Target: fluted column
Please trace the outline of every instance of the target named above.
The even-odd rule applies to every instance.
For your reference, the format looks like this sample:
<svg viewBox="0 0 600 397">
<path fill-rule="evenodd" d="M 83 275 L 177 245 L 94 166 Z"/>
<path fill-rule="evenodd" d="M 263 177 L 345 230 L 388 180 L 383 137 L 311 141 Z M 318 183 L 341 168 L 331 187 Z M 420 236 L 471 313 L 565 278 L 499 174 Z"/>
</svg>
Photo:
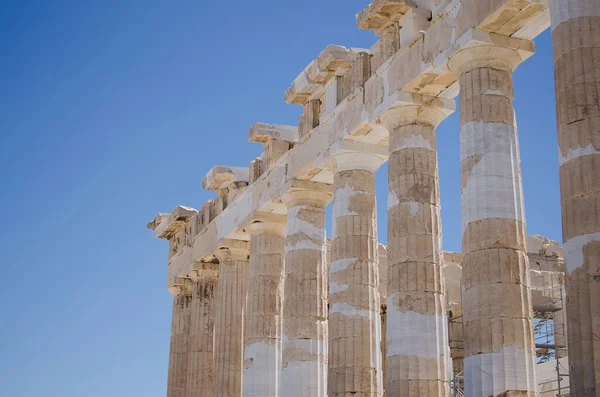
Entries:
<svg viewBox="0 0 600 397">
<path fill-rule="evenodd" d="M 212 397 L 213 389 L 213 342 L 214 320 L 214 296 L 216 291 L 218 276 L 218 265 L 210 263 L 199 263 L 190 276 L 192 284 L 192 299 L 190 305 L 191 319 L 189 342 L 188 372 L 186 390 L 186 397 Z"/>
<path fill-rule="evenodd" d="M 521 60 L 519 53 L 508 48 L 482 45 L 462 50 L 451 61 L 451 65 L 460 75 L 461 166 L 463 254 L 463 312 L 465 335 L 465 392 L 467 396 L 495 396 L 514 391 L 520 395 L 536 395 L 535 354 L 528 257 L 526 251 L 526 232 L 519 147 L 515 114 L 512 104 L 513 95 L 512 72 Z"/>
<path fill-rule="evenodd" d="M 245 339 L 243 389 L 243 397 L 278 397 L 279 393 L 281 369 L 282 325 L 282 312 L 283 294 L 285 222 L 261 221 L 250 224 L 246 229 L 250 234 L 251 240 L 245 325 Z"/>
<path fill-rule="evenodd" d="M 378 265 L 378 250 L 376 213 L 375 172 L 382 162 L 379 157 L 368 153 L 341 153 L 334 156 L 331 161 L 335 170 L 334 185 L 333 212 L 330 273 L 329 350 L 329 364 L 328 397 L 346 397 L 351 395 L 375 397 L 382 395 L 381 328 Z"/>
<path fill-rule="evenodd" d="M 571 394 L 575 396 L 600 396 L 600 177 L 600 0 L 551 0 L 553 49 L 554 51 L 560 173 L 563 235 L 565 258 L 568 270 L 567 293 L 568 338 Z"/>
<path fill-rule="evenodd" d="M 244 344 L 244 318 L 249 260 L 249 243 L 241 241 L 231 241 L 227 246 L 218 250 L 215 254 L 219 262 L 219 273 L 214 332 L 214 378 L 213 397 L 240 397 L 242 393 L 242 384 Z"/>
<path fill-rule="evenodd" d="M 177 284 L 169 290 L 173 295 L 173 306 L 172 325 L 168 374 L 167 397 L 186 397 L 186 387 L 187 387 L 189 355 L 189 342 L 191 322 L 192 283 L 190 279 L 181 278 L 176 280 Z"/>
<path fill-rule="evenodd" d="M 435 127 L 450 113 L 425 104 L 415 104 L 391 109 L 380 118 L 390 132 L 389 149 L 388 246 L 388 270 L 386 395 L 390 397 L 411 396 L 426 396 L 449 397 L 449 378 L 451 369 L 448 334 L 444 277 L 442 270 L 442 236 Z"/>
<path fill-rule="evenodd" d="M 288 209 L 285 257 L 285 288 L 283 332 L 283 357 L 282 366 L 281 397 L 327 397 L 328 322 L 327 317 L 327 289 L 328 285 L 327 264 L 325 260 L 325 208 L 332 196 L 325 185 L 313 183 L 306 183 L 306 188 L 314 190 L 293 189 L 285 193 L 282 198 Z"/>
</svg>

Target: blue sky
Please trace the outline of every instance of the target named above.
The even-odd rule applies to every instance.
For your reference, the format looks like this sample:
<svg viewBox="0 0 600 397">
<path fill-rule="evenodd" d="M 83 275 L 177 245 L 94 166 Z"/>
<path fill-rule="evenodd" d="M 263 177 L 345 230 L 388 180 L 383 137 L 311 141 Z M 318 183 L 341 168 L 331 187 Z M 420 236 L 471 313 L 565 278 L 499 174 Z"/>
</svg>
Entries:
<svg viewBox="0 0 600 397">
<path fill-rule="evenodd" d="M 328 43 L 367 48 L 375 41 L 372 33 L 357 30 L 353 15 L 366 5 L 366 0 L 240 1 L 217 2 L 140 0 L 118 1 L 28 1 L 3 3 L 0 13 L 0 204 L 5 212 L 0 239 L 2 246 L 0 289 L 0 394 L 9 397 L 163 397 L 166 386 L 171 300 L 165 286 L 167 243 L 157 240 L 144 226 L 158 211 L 167 212 L 180 203 L 198 208 L 214 193 L 202 191 L 201 178 L 214 164 L 245 165 L 261 153 L 260 145 L 247 143 L 247 130 L 256 121 L 295 125 L 301 108 L 283 103 L 283 93 L 296 76 Z M 538 233 L 560 240 L 560 214 L 552 58 L 549 31 L 537 38 L 537 54 L 515 72 L 516 107 L 519 125 L 529 234 Z M 459 125 L 457 113 L 441 124 L 438 133 L 445 250 L 460 250 Z M 380 239 L 385 242 L 386 167 L 378 173 Z"/>
</svg>

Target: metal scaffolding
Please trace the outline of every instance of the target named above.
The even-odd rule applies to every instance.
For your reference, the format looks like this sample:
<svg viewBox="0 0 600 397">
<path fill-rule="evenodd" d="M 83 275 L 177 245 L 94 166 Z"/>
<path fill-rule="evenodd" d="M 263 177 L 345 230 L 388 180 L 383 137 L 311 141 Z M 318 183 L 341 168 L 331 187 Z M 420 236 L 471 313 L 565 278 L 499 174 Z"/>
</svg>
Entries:
<svg viewBox="0 0 600 397">
<path fill-rule="evenodd" d="M 569 376 L 568 366 L 561 359 L 567 357 L 565 308 L 564 273 L 551 274 L 549 287 L 543 295 L 548 298 L 547 303 L 533 308 L 534 312 L 535 325 L 534 329 L 537 361 L 538 365 L 548 363 L 554 363 L 555 374 L 549 379 L 541 380 L 539 387 L 540 397 L 550 397 L 569 396 L 568 380 Z"/>
<path fill-rule="evenodd" d="M 569 373 L 567 361 L 565 299 L 565 292 L 564 288 L 565 274 L 561 272 L 551 271 L 542 271 L 538 273 L 542 282 L 537 288 L 537 305 L 533 307 L 534 315 L 534 326 L 538 372 L 543 371 L 545 376 L 539 380 L 538 390 L 541 397 L 555 397 L 570 396 L 568 383 Z M 462 314 L 449 312 L 449 327 L 463 332 L 451 332 L 450 345 L 455 355 L 461 362 L 464 355 L 464 342 L 462 337 L 464 330 Z M 451 394 L 455 397 L 464 397 L 464 374 L 462 366 L 454 366 L 454 374 L 451 384 Z"/>
</svg>

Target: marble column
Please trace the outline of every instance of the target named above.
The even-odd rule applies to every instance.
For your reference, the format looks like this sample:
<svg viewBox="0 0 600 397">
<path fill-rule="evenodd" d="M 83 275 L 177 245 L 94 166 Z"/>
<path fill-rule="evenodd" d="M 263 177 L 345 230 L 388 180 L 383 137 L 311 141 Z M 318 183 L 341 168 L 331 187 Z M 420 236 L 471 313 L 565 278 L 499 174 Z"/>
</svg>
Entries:
<svg viewBox="0 0 600 397">
<path fill-rule="evenodd" d="M 214 332 L 214 378 L 213 397 L 241 397 L 242 389 L 244 330 L 244 318 L 249 260 L 249 243 L 241 241 L 232 241 L 225 247 L 218 250 L 215 255 L 219 261 L 219 272 L 217 297 Z"/>
<path fill-rule="evenodd" d="M 172 328 L 171 335 L 168 374 L 167 397 L 186 397 L 186 391 L 188 379 L 189 349 L 189 342 L 191 326 L 192 283 L 190 279 L 178 278 L 174 286 L 170 290 L 174 297 L 173 302 Z"/>
<path fill-rule="evenodd" d="M 201 263 L 196 265 L 196 269 L 190 275 L 192 286 L 192 299 L 190 303 L 190 324 L 188 369 L 186 392 L 186 397 L 212 397 L 213 391 L 213 342 L 214 320 L 214 296 L 216 291 L 218 276 L 218 265 L 210 263 Z"/>
<path fill-rule="evenodd" d="M 245 325 L 245 331 L 243 389 L 243 397 L 279 397 L 282 351 L 282 312 L 284 281 L 284 264 L 285 218 L 282 222 L 268 221 L 256 221 L 245 228 L 251 235 Z"/>
<path fill-rule="evenodd" d="M 571 394 L 575 396 L 600 396 L 600 104 L 600 0 L 551 0 L 552 31 L 555 71 L 562 216 L 564 250 L 568 274 L 567 283 L 567 298 L 568 336 Z"/>
<path fill-rule="evenodd" d="M 446 112 L 428 105 L 416 103 L 395 108 L 383 115 L 381 120 L 389 131 L 389 150 L 388 243 L 388 267 L 386 395 L 390 397 L 411 396 L 428 396 L 449 397 L 449 379 L 451 371 L 444 278 L 442 268 L 442 239 L 439 185 L 435 128 L 446 116 Z"/>
<path fill-rule="evenodd" d="M 326 239 L 325 224 L 325 208 L 332 196 L 326 184 L 306 183 L 308 189 L 313 190 L 294 189 L 287 192 L 281 197 L 288 209 L 285 257 L 285 296 L 283 310 L 284 315 L 283 328 L 283 359 L 282 364 L 281 397 L 327 397 L 328 322 L 327 317 L 327 293 L 328 283 L 327 264 L 325 260 Z"/>
<path fill-rule="evenodd" d="M 512 103 L 513 97 L 512 73 L 521 60 L 520 54 L 512 49 L 490 45 L 479 45 L 462 50 L 452 59 L 450 65 L 460 76 L 460 114 L 461 194 L 463 249 L 463 312 L 465 335 L 465 358 L 464 362 L 465 392 L 466 396 L 497 396 L 509 392 L 532 396 L 536 395 L 535 353 L 528 258 L 526 248 L 526 232 L 518 136 L 515 115 Z"/>
<path fill-rule="evenodd" d="M 381 328 L 378 265 L 378 250 L 375 183 L 375 172 L 383 161 L 378 157 L 369 153 L 343 153 L 334 155 L 330 161 L 335 172 L 334 179 L 334 195 L 332 207 L 333 211 L 330 274 L 329 349 L 329 364 L 328 397 L 346 397 L 352 395 L 375 397 L 382 396 Z"/>
</svg>

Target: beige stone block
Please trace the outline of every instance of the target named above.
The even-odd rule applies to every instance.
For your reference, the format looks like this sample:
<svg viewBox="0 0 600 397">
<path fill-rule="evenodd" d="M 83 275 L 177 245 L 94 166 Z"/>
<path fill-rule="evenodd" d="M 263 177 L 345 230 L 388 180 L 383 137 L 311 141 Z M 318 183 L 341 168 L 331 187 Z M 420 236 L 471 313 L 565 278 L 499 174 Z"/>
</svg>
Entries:
<svg viewBox="0 0 600 397">
<path fill-rule="evenodd" d="M 595 99 L 599 90 L 600 72 L 592 66 L 600 61 L 600 17 L 588 17 L 570 20 L 558 26 L 553 32 L 553 39 L 555 58 L 557 113 L 558 125 L 561 130 L 559 137 L 559 146 L 563 157 L 568 157 L 570 149 L 587 148 L 590 144 L 596 150 L 600 149 L 600 138 L 595 127 L 599 126 L 600 108 Z"/>
<path fill-rule="evenodd" d="M 457 37 L 459 37 L 471 28 L 484 24 L 485 27 L 484 21 L 489 18 L 489 16 L 498 11 L 508 0 L 490 0 L 485 2 L 479 1 L 470 1 L 467 3 L 462 3 L 457 11 L 456 20 L 457 32 L 456 30 Z"/>
<path fill-rule="evenodd" d="M 379 40 L 371 47 L 370 51 L 371 55 L 372 55 L 370 65 L 372 75 L 373 74 L 374 74 L 376 70 L 380 67 L 383 62 L 382 55 L 382 48 L 381 40 Z"/>
<path fill-rule="evenodd" d="M 215 204 L 214 200 L 208 200 L 202 207 L 201 211 L 202 217 L 202 223 L 204 227 L 204 228 L 208 226 L 216 216 L 216 211 Z"/>
<path fill-rule="evenodd" d="M 390 239 L 388 248 L 390 252 L 394 252 L 393 257 L 390 257 L 390 266 L 400 263 L 406 263 L 410 262 L 415 263 L 440 263 L 440 253 L 436 246 L 439 246 L 439 240 L 431 236 L 422 236 L 412 235 L 404 237 Z"/>
<path fill-rule="evenodd" d="M 520 284 L 484 284 L 465 287 L 464 294 L 464 301 L 462 307 L 463 314 L 468 318 L 480 319 L 511 318 L 527 318 L 531 315 L 532 309 L 528 287 Z"/>
<path fill-rule="evenodd" d="M 465 336 L 465 340 L 470 342 L 465 345 L 465 355 L 467 358 L 474 355 L 489 353 L 498 353 L 502 351 L 504 347 L 509 347 L 514 346 L 518 349 L 523 349 L 534 355 L 534 348 L 531 342 L 533 339 L 533 323 L 530 319 L 510 318 L 481 318 L 465 320 L 464 324 Z"/>
<path fill-rule="evenodd" d="M 435 155 L 436 145 L 436 141 L 435 130 L 424 119 L 423 121 L 415 119 L 413 122 L 407 125 L 400 125 L 390 134 L 389 145 L 390 154 L 392 154 L 402 149 L 409 150 L 412 144 L 415 149 L 427 149 Z M 420 107 L 417 114 L 422 114 L 428 110 L 424 107 Z M 407 118 L 404 122 L 409 122 Z M 403 152 L 399 152 L 398 156 Z"/>
<path fill-rule="evenodd" d="M 387 61 L 390 58 L 400 49 L 400 26 L 398 22 L 393 22 L 382 31 L 381 38 L 381 58 L 383 62 Z"/>
<path fill-rule="evenodd" d="M 199 212 L 193 208 L 182 206 L 178 206 L 169 214 L 159 214 L 156 218 L 146 226 L 153 230 L 158 238 L 171 240 L 175 235 L 185 231 L 186 226 L 192 218 L 194 216 Z"/>
<path fill-rule="evenodd" d="M 546 9 L 545 5 L 536 1 L 522 0 L 508 0 L 497 10 L 488 16 L 480 25 L 480 29 L 500 34 L 506 36 L 511 36 L 526 26 Z"/>
<path fill-rule="evenodd" d="M 596 280 L 600 275 L 598 269 L 590 259 L 595 259 L 597 265 L 600 256 L 596 254 L 594 258 L 588 258 L 585 267 L 574 270 L 569 276 L 567 282 L 567 310 L 569 321 L 569 337 L 568 341 L 570 362 L 572 374 L 570 382 L 572 392 L 587 395 L 598 388 L 598 370 L 600 362 L 598 360 L 598 340 L 596 336 L 600 330 L 600 316 L 593 303 L 600 301 L 600 287 L 598 282 L 594 281 L 594 277 L 586 273 L 595 273 Z"/>
<path fill-rule="evenodd" d="M 443 276 L 440 268 L 439 261 L 433 262 L 424 262 L 402 261 L 404 262 L 391 263 L 390 269 L 388 287 L 388 293 L 407 292 L 407 293 L 422 292 L 443 294 L 445 292 L 443 288 Z"/>
<path fill-rule="evenodd" d="M 364 85 L 371 75 L 371 61 L 372 55 L 367 52 L 360 52 L 356 57 L 353 62 L 351 71 L 350 84 L 349 92 L 343 96 L 344 98 L 348 95 L 352 93 L 357 89 L 364 86 Z"/>
<path fill-rule="evenodd" d="M 422 64 L 424 47 L 423 44 L 423 40 L 422 38 L 411 45 L 400 51 L 390 60 L 388 76 L 389 81 L 389 85 L 391 92 L 397 91 L 401 91 L 410 83 L 422 73 Z"/>
<path fill-rule="evenodd" d="M 467 288 L 471 286 L 495 284 L 500 283 L 524 285 L 528 286 L 528 259 L 525 253 L 519 250 L 503 248 L 497 249 L 485 249 L 473 251 L 465 254 L 463 262 L 463 285 Z"/>
<path fill-rule="evenodd" d="M 389 382 L 386 391 L 388 396 L 445 396 L 449 395 L 449 388 L 447 379 L 423 379 L 421 374 L 428 373 L 437 372 L 437 360 L 433 359 L 425 360 L 419 357 L 411 357 L 397 356 L 392 358 L 392 365 L 400 366 L 399 380 Z"/>
<path fill-rule="evenodd" d="M 423 35 L 429 26 L 432 15 L 430 10 L 416 7 L 418 8 L 412 8 L 403 15 L 399 22 L 401 27 L 400 36 L 400 46 L 404 47 L 408 45 L 419 36 Z"/>
<path fill-rule="evenodd" d="M 437 170 L 426 170 L 423 172 L 407 172 L 390 178 L 391 192 L 393 193 L 392 200 L 407 203 L 422 203 L 433 204 L 439 202 L 439 191 L 436 186 L 437 176 L 436 174 Z M 402 165 L 398 164 L 400 159 L 395 156 L 391 156 L 389 168 L 397 169 L 406 168 L 410 171 L 413 165 Z M 435 161 L 431 162 L 435 165 Z"/>
<path fill-rule="evenodd" d="M 361 170 L 352 170 L 350 171 L 344 171 L 336 173 L 335 178 L 335 188 L 334 192 L 341 188 L 345 189 L 347 185 L 356 192 L 362 192 L 375 194 L 374 175 L 372 172 Z"/>
<path fill-rule="evenodd" d="M 248 182 L 248 178 L 249 172 L 248 168 L 223 166 L 215 166 L 207 173 L 203 180 L 203 188 L 206 190 L 213 190 L 217 191 L 228 187 L 235 182 Z"/>
<path fill-rule="evenodd" d="M 367 238 L 360 236 L 340 236 L 340 237 L 333 239 L 331 243 L 332 251 L 331 260 L 332 262 L 340 259 L 349 258 L 366 259 L 375 257 L 378 243 L 376 239 L 372 238 Z"/>
<path fill-rule="evenodd" d="M 348 230 L 347 238 L 354 236 L 367 236 L 376 241 L 377 235 L 377 230 L 373 223 L 373 221 L 375 214 L 372 209 L 375 205 L 375 198 L 371 195 L 364 195 L 358 194 L 353 197 L 354 199 L 350 204 L 351 211 L 361 215 L 351 215 L 339 217 L 335 220 L 336 229 L 344 230 Z M 367 208 L 371 208 L 370 213 L 369 213 Z"/>
<path fill-rule="evenodd" d="M 368 111 L 372 112 L 383 102 L 384 96 L 384 80 L 375 74 L 373 74 L 367 81 L 365 84 L 365 107 Z"/>
<path fill-rule="evenodd" d="M 490 218 L 472 222 L 468 224 L 463 234 L 463 251 L 465 254 L 482 249 L 495 249 L 506 248 L 524 251 L 526 242 L 526 228 L 523 222 L 513 219 Z"/>
<path fill-rule="evenodd" d="M 261 176 L 263 172 L 263 168 L 262 161 L 260 158 L 255 158 L 250 164 L 250 168 L 249 166 L 250 171 L 249 178 L 249 183 L 254 183 Z"/>
<path fill-rule="evenodd" d="M 388 240 L 399 238 L 414 237 L 421 239 L 425 243 L 431 245 L 430 253 L 440 254 L 435 251 L 440 249 L 439 244 L 439 239 L 441 235 L 441 226 L 439 216 L 440 207 L 425 202 L 411 201 L 405 201 L 402 203 L 388 209 L 388 220 L 393 219 L 394 227 L 389 227 L 388 236 Z"/>
<path fill-rule="evenodd" d="M 461 125 L 475 121 L 501 123 L 514 126 L 514 110 L 512 106 L 513 93 L 512 78 L 511 72 L 507 71 L 489 68 L 479 68 L 466 72 L 460 80 Z"/>
<path fill-rule="evenodd" d="M 381 34 L 382 31 L 391 24 L 399 21 L 410 9 L 412 5 L 410 1 L 400 0 L 375 0 L 361 11 L 356 17 L 358 29 L 369 30 L 374 30 L 377 34 Z"/>
<path fill-rule="evenodd" d="M 257 142 L 266 145 L 273 140 L 278 140 L 290 143 L 296 143 L 298 140 L 298 128 L 294 126 L 280 125 L 276 125 L 264 123 L 255 123 L 248 133 L 248 138 L 250 142 Z"/>
<path fill-rule="evenodd" d="M 313 129 L 319 125 L 321 101 L 317 99 L 317 100 L 308 100 L 304 106 L 304 112 L 300 119 L 299 136 L 300 141 L 309 134 Z"/>
<path fill-rule="evenodd" d="M 600 155 L 596 155 L 589 155 L 575 158 L 562 165 L 560 169 L 561 183 L 561 199 L 563 207 L 563 229 L 564 239 L 567 240 L 577 236 L 600 231 Z"/>
</svg>

